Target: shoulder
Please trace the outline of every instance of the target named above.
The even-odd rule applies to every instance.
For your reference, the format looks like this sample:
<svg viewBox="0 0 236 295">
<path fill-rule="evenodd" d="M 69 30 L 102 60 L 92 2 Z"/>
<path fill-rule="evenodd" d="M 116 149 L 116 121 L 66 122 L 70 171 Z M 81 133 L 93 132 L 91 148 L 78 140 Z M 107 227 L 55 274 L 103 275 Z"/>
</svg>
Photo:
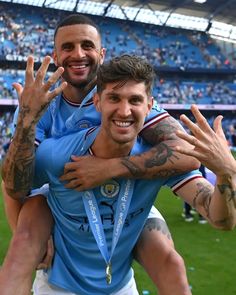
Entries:
<svg viewBox="0 0 236 295">
<path fill-rule="evenodd" d="M 164 109 L 158 105 L 156 101 L 155 100 L 152 108 L 150 112 L 146 118 L 145 117 L 145 122 L 142 131 L 143 131 L 147 128 L 152 127 L 152 126 L 157 124 L 163 120 L 164 119 L 170 117 L 170 114 Z"/>
</svg>

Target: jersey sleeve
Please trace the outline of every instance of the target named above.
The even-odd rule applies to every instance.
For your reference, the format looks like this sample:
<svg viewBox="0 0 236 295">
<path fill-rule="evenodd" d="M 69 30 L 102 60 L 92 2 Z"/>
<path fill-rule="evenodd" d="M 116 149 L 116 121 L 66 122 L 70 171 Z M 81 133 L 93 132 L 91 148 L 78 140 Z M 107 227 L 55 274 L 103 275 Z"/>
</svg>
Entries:
<svg viewBox="0 0 236 295">
<path fill-rule="evenodd" d="M 36 127 L 35 145 L 37 146 L 45 139 L 49 137 L 50 137 L 50 132 L 52 124 L 52 119 L 51 114 L 48 108 L 47 110 L 41 118 Z"/>
<path fill-rule="evenodd" d="M 35 156 L 35 171 L 34 178 L 33 189 L 37 189 L 41 187 L 45 184 L 49 182 L 49 178 L 48 173 L 50 167 L 47 166 L 50 165 L 51 161 L 52 153 L 52 146 L 47 144 L 46 145 L 47 140 L 44 142 L 37 148 Z"/>
<path fill-rule="evenodd" d="M 169 117 L 170 115 L 167 111 L 159 106 L 155 100 L 152 108 L 148 116 L 146 117 L 144 125 L 142 131 L 151 126 L 154 125 L 159 122 L 163 119 Z"/>
</svg>

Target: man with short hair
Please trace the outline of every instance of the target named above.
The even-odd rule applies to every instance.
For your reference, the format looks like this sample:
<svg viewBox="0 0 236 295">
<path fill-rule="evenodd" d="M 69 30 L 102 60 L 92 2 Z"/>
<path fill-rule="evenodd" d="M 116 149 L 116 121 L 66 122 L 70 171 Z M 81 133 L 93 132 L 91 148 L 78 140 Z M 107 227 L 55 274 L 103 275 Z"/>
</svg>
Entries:
<svg viewBox="0 0 236 295">
<path fill-rule="evenodd" d="M 236 216 L 235 211 L 236 163 L 228 147 L 221 126 L 221 115 L 216 118 L 213 131 L 195 106 L 191 109 L 197 121 L 196 125 L 183 115 L 182 119 L 191 130 L 194 136 L 179 131 L 178 135 L 192 144 L 194 148 L 175 147 L 179 151 L 196 157 L 217 175 L 217 181 L 214 187 L 196 171 L 176 176 L 159 178 L 152 180 L 138 179 L 114 178 L 93 189 L 80 192 L 66 188 L 60 179 L 66 163 L 70 161 L 72 155 L 82 155 L 94 154 L 104 159 L 139 154 L 147 150 L 151 147 L 137 137 L 152 106 L 151 87 L 153 79 L 153 69 L 147 61 L 135 56 L 124 55 L 113 59 L 99 68 L 97 82 L 97 93 L 94 97 L 94 104 L 98 112 L 101 112 L 101 126 L 74 133 L 58 138 L 45 139 L 37 150 L 36 155 L 34 183 L 37 187 L 45 183 L 49 183 L 49 193 L 47 199 L 55 221 L 53 234 L 55 246 L 55 255 L 52 267 L 47 273 L 37 278 L 34 287 L 34 295 L 64 295 L 86 295 L 95 294 L 134 295 L 138 294 L 134 280 L 131 266 L 132 262 L 132 250 L 138 238 L 153 203 L 161 186 L 168 185 L 177 194 L 196 208 L 213 226 L 223 229 L 232 229 L 235 225 Z M 27 106 L 27 111 L 18 122 L 18 127 L 27 133 L 29 128 L 33 131 L 40 115 L 52 93 L 48 93 L 48 87 L 41 86 L 44 90 L 45 95 L 40 96 L 40 101 Z M 43 77 L 47 68 L 44 63 L 40 73 Z M 26 101 L 22 102 L 21 111 L 24 107 Z M 30 81 L 31 70 L 27 72 Z M 55 80 L 51 79 L 50 84 Z M 22 95 L 22 99 L 27 96 Z"/>
<path fill-rule="evenodd" d="M 33 173 L 32 164 L 34 149 L 33 145 L 34 137 L 37 145 L 45 139 L 52 136 L 57 137 L 92 126 L 100 125 L 100 116 L 96 111 L 91 99 L 96 90 L 96 75 L 99 65 L 103 63 L 105 52 L 101 45 L 101 37 L 97 27 L 89 18 L 79 15 L 72 15 L 62 21 L 58 26 L 55 33 L 54 61 L 57 67 L 64 66 L 64 71 L 62 77 L 68 83 L 63 89 L 62 95 L 58 96 L 49 106 L 47 111 L 37 125 L 36 138 L 31 131 L 26 135 L 21 136 L 17 130 L 12 143 L 9 156 L 4 169 L 9 193 L 23 195 L 29 188 L 29 180 Z M 167 112 L 155 106 L 146 121 L 141 134 L 144 139 L 156 146 L 145 153 L 135 157 L 126 157 L 109 159 L 105 160 L 97 157 L 73 158 L 75 162 L 66 164 L 62 180 L 67 180 L 66 187 L 81 190 L 96 186 L 113 177 L 149 177 L 171 175 L 177 172 L 186 171 L 198 166 L 198 162 L 190 157 L 181 162 L 181 155 L 173 151 L 171 146 L 179 142 L 175 134 L 175 130 L 181 127 L 171 118 Z M 2 277 L 9 277 L 8 272 L 12 273 L 9 283 L 14 293 L 15 286 L 19 286 L 17 294 L 21 294 L 20 286 L 27 285 L 28 291 L 31 283 L 31 273 L 41 260 L 45 253 L 46 243 L 50 234 L 53 221 L 51 214 L 44 197 L 38 195 L 29 199 L 22 205 L 6 197 L 7 212 L 13 228 L 16 228 L 4 265 L 4 269 L 13 270 L 0 274 L 0 282 Z M 175 285 L 175 292 L 181 294 L 188 294 L 189 291 L 184 264 L 182 259 L 175 250 L 166 223 L 154 207 L 135 249 L 135 257 L 144 267 L 161 292 L 173 293 L 172 286 Z M 36 83 L 38 83 L 30 94 L 28 103 L 39 96 L 38 90 L 43 82 L 41 69 L 36 76 Z M 26 82 L 27 88 L 23 92 L 30 91 L 29 84 L 33 82 L 33 61 L 29 59 L 27 71 L 32 73 Z M 28 260 L 24 261 L 19 257 L 20 249 L 27 251 Z M 15 152 L 20 147 L 22 154 L 18 159 L 11 153 L 15 146 Z M 159 272 L 157 265 L 165 265 L 165 271 Z M 14 84 L 20 96 L 22 89 L 19 84 Z M 19 114 L 18 123 L 22 118 L 22 113 Z M 150 252 L 149 248 L 158 250 Z M 149 225 L 154 229 L 150 232 Z M 7 289 L 7 295 L 12 294 Z M 52 84 L 50 79 L 48 87 Z M 12 207 L 16 208 L 15 213 Z M 20 271 L 16 273 L 20 266 Z M 23 295 L 27 291 L 22 291 Z M 38 118 L 38 114 L 34 115 Z"/>
</svg>

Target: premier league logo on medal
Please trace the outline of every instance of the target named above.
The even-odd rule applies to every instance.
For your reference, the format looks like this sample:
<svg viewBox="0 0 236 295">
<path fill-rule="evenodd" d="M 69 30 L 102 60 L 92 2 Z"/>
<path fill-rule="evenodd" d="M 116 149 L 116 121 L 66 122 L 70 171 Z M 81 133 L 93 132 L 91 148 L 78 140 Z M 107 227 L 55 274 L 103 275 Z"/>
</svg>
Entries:
<svg viewBox="0 0 236 295">
<path fill-rule="evenodd" d="M 115 197 L 119 192 L 119 183 L 114 180 L 110 180 L 106 182 L 101 186 L 101 193 L 104 197 L 111 198 Z"/>
</svg>

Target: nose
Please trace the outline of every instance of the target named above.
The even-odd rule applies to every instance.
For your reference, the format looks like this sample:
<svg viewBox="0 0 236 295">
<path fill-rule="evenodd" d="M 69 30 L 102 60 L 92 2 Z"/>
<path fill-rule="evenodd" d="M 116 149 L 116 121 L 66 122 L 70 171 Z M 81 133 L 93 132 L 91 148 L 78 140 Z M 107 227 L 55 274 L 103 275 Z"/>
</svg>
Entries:
<svg viewBox="0 0 236 295">
<path fill-rule="evenodd" d="M 85 52 L 81 46 L 82 45 L 78 44 L 74 47 L 73 53 L 73 57 L 77 58 L 81 58 L 85 57 Z"/>
<path fill-rule="evenodd" d="M 131 115 L 131 107 L 129 103 L 127 102 L 129 101 L 120 101 L 117 112 L 119 115 L 120 116 L 125 118 Z"/>
</svg>

